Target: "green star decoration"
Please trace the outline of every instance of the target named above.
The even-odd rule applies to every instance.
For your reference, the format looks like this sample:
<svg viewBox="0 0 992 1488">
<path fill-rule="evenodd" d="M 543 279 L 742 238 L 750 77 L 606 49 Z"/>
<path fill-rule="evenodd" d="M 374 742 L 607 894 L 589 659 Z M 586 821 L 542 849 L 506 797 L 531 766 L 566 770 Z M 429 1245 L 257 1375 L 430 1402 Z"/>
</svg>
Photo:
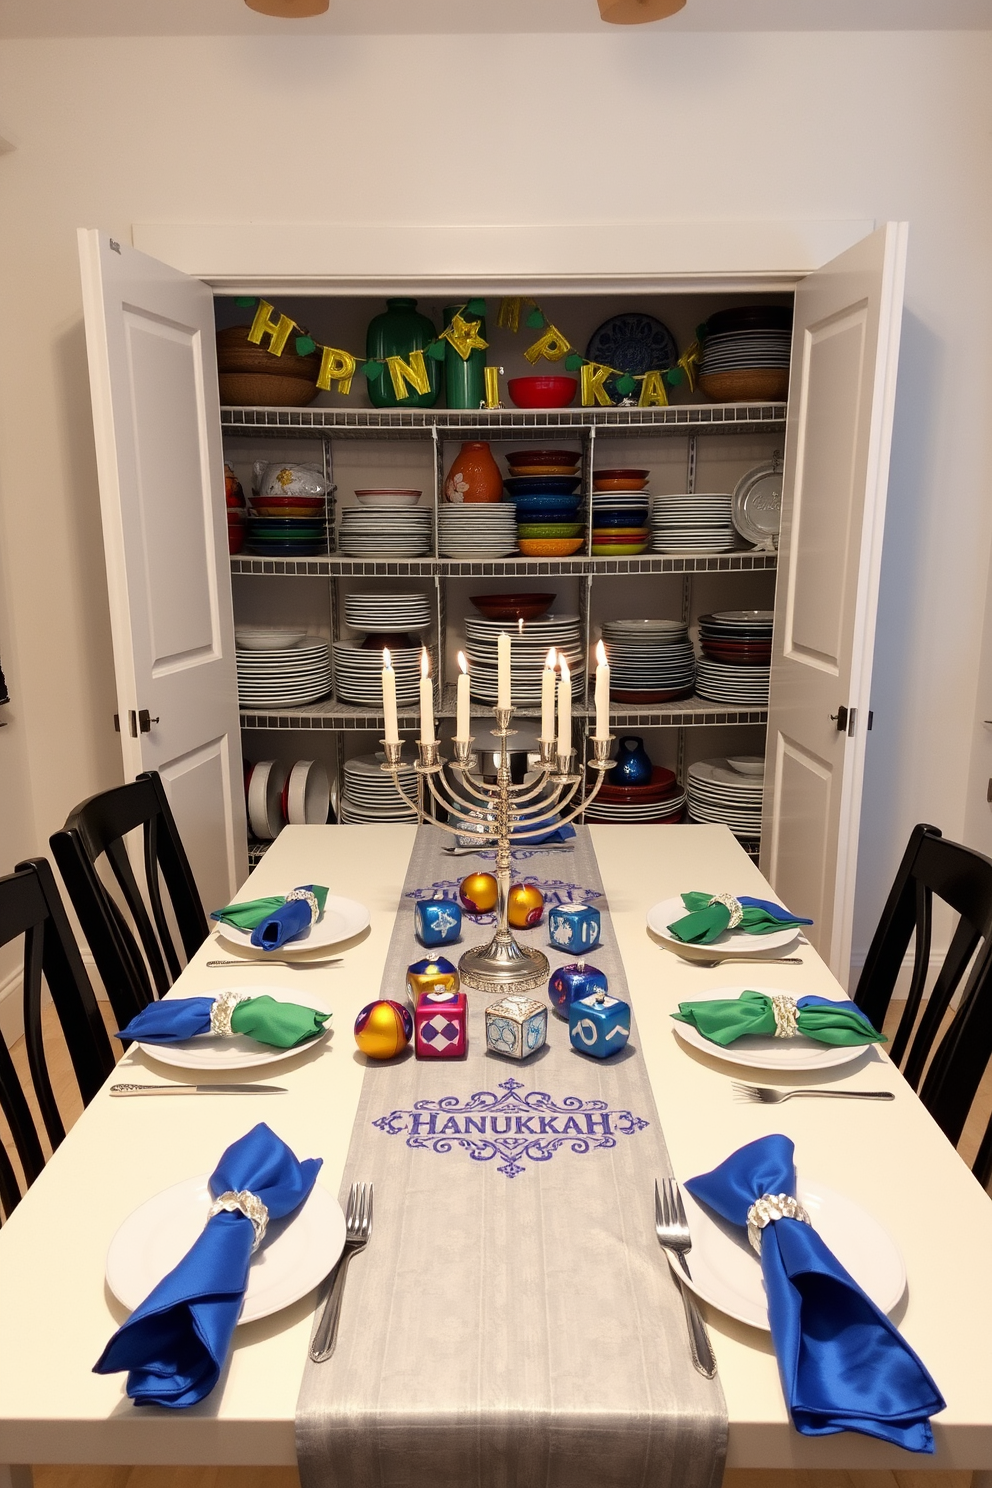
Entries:
<svg viewBox="0 0 992 1488">
<path fill-rule="evenodd" d="M 440 339 L 429 344 L 426 350 L 428 356 L 433 360 L 437 362 L 443 362 L 445 357 L 445 343 Z"/>
<path fill-rule="evenodd" d="M 308 335 L 302 335 L 295 338 L 295 347 L 297 352 L 301 357 L 308 355 L 316 350 L 316 342 Z"/>
<path fill-rule="evenodd" d="M 468 314 L 478 316 L 485 316 L 486 312 L 486 302 L 484 298 L 473 298 L 467 302 L 465 309 Z"/>
<path fill-rule="evenodd" d="M 664 374 L 664 381 L 671 387 L 675 387 L 681 385 L 684 380 L 684 373 L 680 367 L 674 367 L 667 370 Z"/>
<path fill-rule="evenodd" d="M 617 380 L 617 389 L 622 396 L 626 396 L 635 391 L 637 385 L 635 379 L 627 373 Z"/>
<path fill-rule="evenodd" d="M 584 361 L 583 357 L 577 353 L 571 353 L 566 358 L 564 364 L 566 370 L 573 372 L 580 370 Z"/>
<path fill-rule="evenodd" d="M 376 361 L 368 361 L 359 369 L 366 377 L 370 381 L 375 381 L 382 375 L 384 368 L 384 363 Z"/>
<path fill-rule="evenodd" d="M 254 308 L 257 303 L 257 298 L 252 296 L 237 296 L 234 303 L 240 308 Z"/>
<path fill-rule="evenodd" d="M 545 318 L 541 310 L 536 307 L 529 312 L 526 318 L 526 324 L 529 328 L 536 329 L 541 329 L 545 324 Z"/>
</svg>

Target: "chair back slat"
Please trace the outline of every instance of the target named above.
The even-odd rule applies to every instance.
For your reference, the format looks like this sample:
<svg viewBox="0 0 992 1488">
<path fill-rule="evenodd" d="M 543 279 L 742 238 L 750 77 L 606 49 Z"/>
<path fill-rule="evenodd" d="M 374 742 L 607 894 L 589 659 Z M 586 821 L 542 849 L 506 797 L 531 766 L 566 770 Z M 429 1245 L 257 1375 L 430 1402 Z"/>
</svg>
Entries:
<svg viewBox="0 0 992 1488">
<path fill-rule="evenodd" d="M 974 850 L 942 838 L 938 829 L 922 823 L 913 829 L 869 951 L 854 999 L 876 1028 L 881 1030 L 911 939 L 915 935 L 913 974 L 906 1003 L 889 1053 L 950 1141 L 958 1142 L 979 1086 L 992 1058 L 992 860 Z M 959 916 L 949 947 L 925 1005 L 923 1001 L 931 956 L 932 903 L 934 895 Z M 973 1170 L 985 1185 L 992 1177 L 992 1122 L 980 1146 Z M 947 1023 L 956 996 L 959 1000 Z"/>
<path fill-rule="evenodd" d="M 42 1017 L 43 986 L 47 983 L 85 1105 L 114 1067 L 114 1056 L 92 988 L 85 973 L 49 863 L 41 858 L 19 863 L 14 873 L 0 878 L 0 946 L 24 939 L 22 976 L 25 1041 L 31 1083 L 52 1151 L 59 1145 L 66 1132 L 53 1090 L 45 1057 Z M 30 1186 L 45 1165 L 44 1152 L 28 1099 L 4 1040 L 0 1039 L 0 1105 L 26 1184 Z M 0 1206 L 8 1217 L 22 1194 L 10 1156 L 0 1144 Z"/>
<path fill-rule="evenodd" d="M 182 965 L 206 939 L 209 929 L 188 861 L 161 780 L 155 772 L 145 772 L 134 781 L 91 798 L 71 812 L 62 830 L 51 838 L 52 849 L 121 1026 L 150 1001 L 165 994 L 181 972 Z M 141 829 L 144 888 L 139 885 L 125 839 Z M 104 884 L 97 869 L 102 859 L 106 861 L 119 891 L 120 901 Z"/>
</svg>

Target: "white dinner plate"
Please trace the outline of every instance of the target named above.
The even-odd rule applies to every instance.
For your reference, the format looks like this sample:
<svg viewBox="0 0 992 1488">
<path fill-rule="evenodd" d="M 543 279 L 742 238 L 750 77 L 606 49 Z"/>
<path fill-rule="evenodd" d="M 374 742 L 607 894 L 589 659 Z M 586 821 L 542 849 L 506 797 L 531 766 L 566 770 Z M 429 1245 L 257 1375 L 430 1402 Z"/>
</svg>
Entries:
<svg viewBox="0 0 992 1488">
<path fill-rule="evenodd" d="M 761 935 L 752 935 L 739 930 L 722 932 L 715 941 L 704 944 L 682 942 L 669 933 L 667 926 L 688 913 L 680 896 L 661 900 L 649 909 L 647 916 L 648 929 L 684 954 L 702 956 L 754 954 L 759 951 L 783 947 L 792 943 L 800 935 L 802 927 L 771 932 Z"/>
<path fill-rule="evenodd" d="M 756 1069 L 801 1071 L 831 1068 L 855 1060 L 871 1045 L 837 1046 L 822 1044 L 802 1036 L 789 1039 L 779 1039 L 772 1036 L 747 1035 L 731 1045 L 724 1047 L 706 1038 L 693 1025 L 673 1020 L 672 1027 L 677 1036 L 686 1043 L 726 1062 Z M 783 989 L 741 984 L 735 986 L 703 990 L 683 1000 L 688 1001 L 736 1000 L 744 990 L 756 991 L 771 996 L 782 993 Z"/>
<path fill-rule="evenodd" d="M 903 1257 L 893 1238 L 871 1214 L 844 1195 L 815 1180 L 797 1182 L 797 1196 L 824 1242 L 876 1305 L 885 1313 L 891 1313 L 905 1292 L 906 1275 Z M 759 1329 L 769 1331 L 766 1297 L 760 1260 L 743 1231 L 726 1223 L 698 1204 L 683 1185 L 682 1190 L 693 1245 L 688 1257 L 692 1278 L 679 1274 L 683 1282 L 698 1296 L 727 1315 Z"/>
<path fill-rule="evenodd" d="M 325 1025 L 325 1031 L 302 1044 L 289 1049 L 282 1049 L 262 1044 L 244 1035 L 222 1036 L 204 1035 L 170 1044 L 136 1043 L 144 1054 L 159 1063 L 186 1069 L 222 1071 L 241 1069 L 280 1062 L 310 1048 L 331 1031 Z M 260 985 L 242 988 L 253 996 L 267 995 L 279 1002 L 294 1003 L 330 1015 L 331 1010 L 327 1003 L 301 989 Z M 218 987 L 213 995 L 218 995 L 226 988 Z"/>
<path fill-rule="evenodd" d="M 350 898 L 328 895 L 322 916 L 306 933 L 284 944 L 277 952 L 280 957 L 301 953 L 320 947 L 332 945 L 351 938 L 365 928 L 370 923 L 370 914 L 366 906 Z M 251 945 L 251 931 L 241 929 L 216 921 L 219 936 L 235 946 L 252 950 L 260 961 L 264 962 L 267 953 Z"/>
<path fill-rule="evenodd" d="M 317 1183 L 302 1206 L 288 1219 L 271 1222 L 259 1250 L 253 1255 L 239 1325 L 269 1316 L 303 1297 L 323 1280 L 343 1252 L 346 1231 L 344 1216 L 338 1201 Z M 106 1259 L 106 1279 L 112 1293 L 133 1312 L 192 1247 L 205 1225 L 212 1200 L 206 1173 L 170 1187 L 143 1203 L 126 1218 L 111 1240 Z"/>
</svg>

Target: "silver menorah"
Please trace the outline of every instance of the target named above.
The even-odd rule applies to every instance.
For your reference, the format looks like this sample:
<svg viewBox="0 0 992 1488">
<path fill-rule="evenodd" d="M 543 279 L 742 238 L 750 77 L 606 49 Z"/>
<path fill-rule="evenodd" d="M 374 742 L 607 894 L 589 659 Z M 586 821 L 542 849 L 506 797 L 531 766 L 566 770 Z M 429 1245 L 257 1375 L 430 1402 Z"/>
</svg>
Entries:
<svg viewBox="0 0 992 1488">
<path fill-rule="evenodd" d="M 556 740 L 541 739 L 538 779 L 522 785 L 512 785 L 507 741 L 517 732 L 509 727 L 513 707 L 494 707 L 496 726 L 491 732 L 499 744 L 496 784 L 487 783 L 474 765 L 473 737 L 452 740 L 455 758 L 450 763 L 442 758 L 437 742 L 418 741 L 418 793 L 415 799 L 400 785 L 402 743 L 382 741 L 387 758 L 381 768 L 392 775 L 398 794 L 415 811 L 419 822 L 433 824 L 456 836 L 469 835 L 483 848 L 496 846 L 497 927 L 490 941 L 466 950 L 459 961 L 459 975 L 468 986 L 493 994 L 530 990 L 548 979 L 550 967 L 547 957 L 537 948 L 520 945 L 507 923 L 512 847 L 537 842 L 557 827 L 572 822 L 596 797 L 606 772 L 614 766 L 610 756 L 613 736 L 591 738 L 592 754 L 584 763 L 596 775 L 589 789 L 584 774 L 575 767 L 577 751 L 558 752 Z M 424 809 L 427 799 L 435 801 L 452 820 L 438 821 Z M 446 766 L 460 778 L 458 788 L 446 774 Z"/>
</svg>

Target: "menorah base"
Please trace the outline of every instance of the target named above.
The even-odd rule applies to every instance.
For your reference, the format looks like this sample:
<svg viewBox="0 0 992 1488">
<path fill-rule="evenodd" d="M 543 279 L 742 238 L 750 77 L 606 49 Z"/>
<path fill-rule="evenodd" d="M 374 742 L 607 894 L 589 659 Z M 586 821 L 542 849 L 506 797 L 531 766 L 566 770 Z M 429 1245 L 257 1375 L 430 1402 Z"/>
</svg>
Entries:
<svg viewBox="0 0 992 1488">
<path fill-rule="evenodd" d="M 497 996 L 509 992 L 522 992 L 532 990 L 548 980 L 550 969 L 548 958 L 538 949 L 521 945 L 514 939 L 502 940 L 497 937 L 487 944 L 468 949 L 459 960 L 459 971 L 462 981 L 474 989 Z"/>
</svg>

